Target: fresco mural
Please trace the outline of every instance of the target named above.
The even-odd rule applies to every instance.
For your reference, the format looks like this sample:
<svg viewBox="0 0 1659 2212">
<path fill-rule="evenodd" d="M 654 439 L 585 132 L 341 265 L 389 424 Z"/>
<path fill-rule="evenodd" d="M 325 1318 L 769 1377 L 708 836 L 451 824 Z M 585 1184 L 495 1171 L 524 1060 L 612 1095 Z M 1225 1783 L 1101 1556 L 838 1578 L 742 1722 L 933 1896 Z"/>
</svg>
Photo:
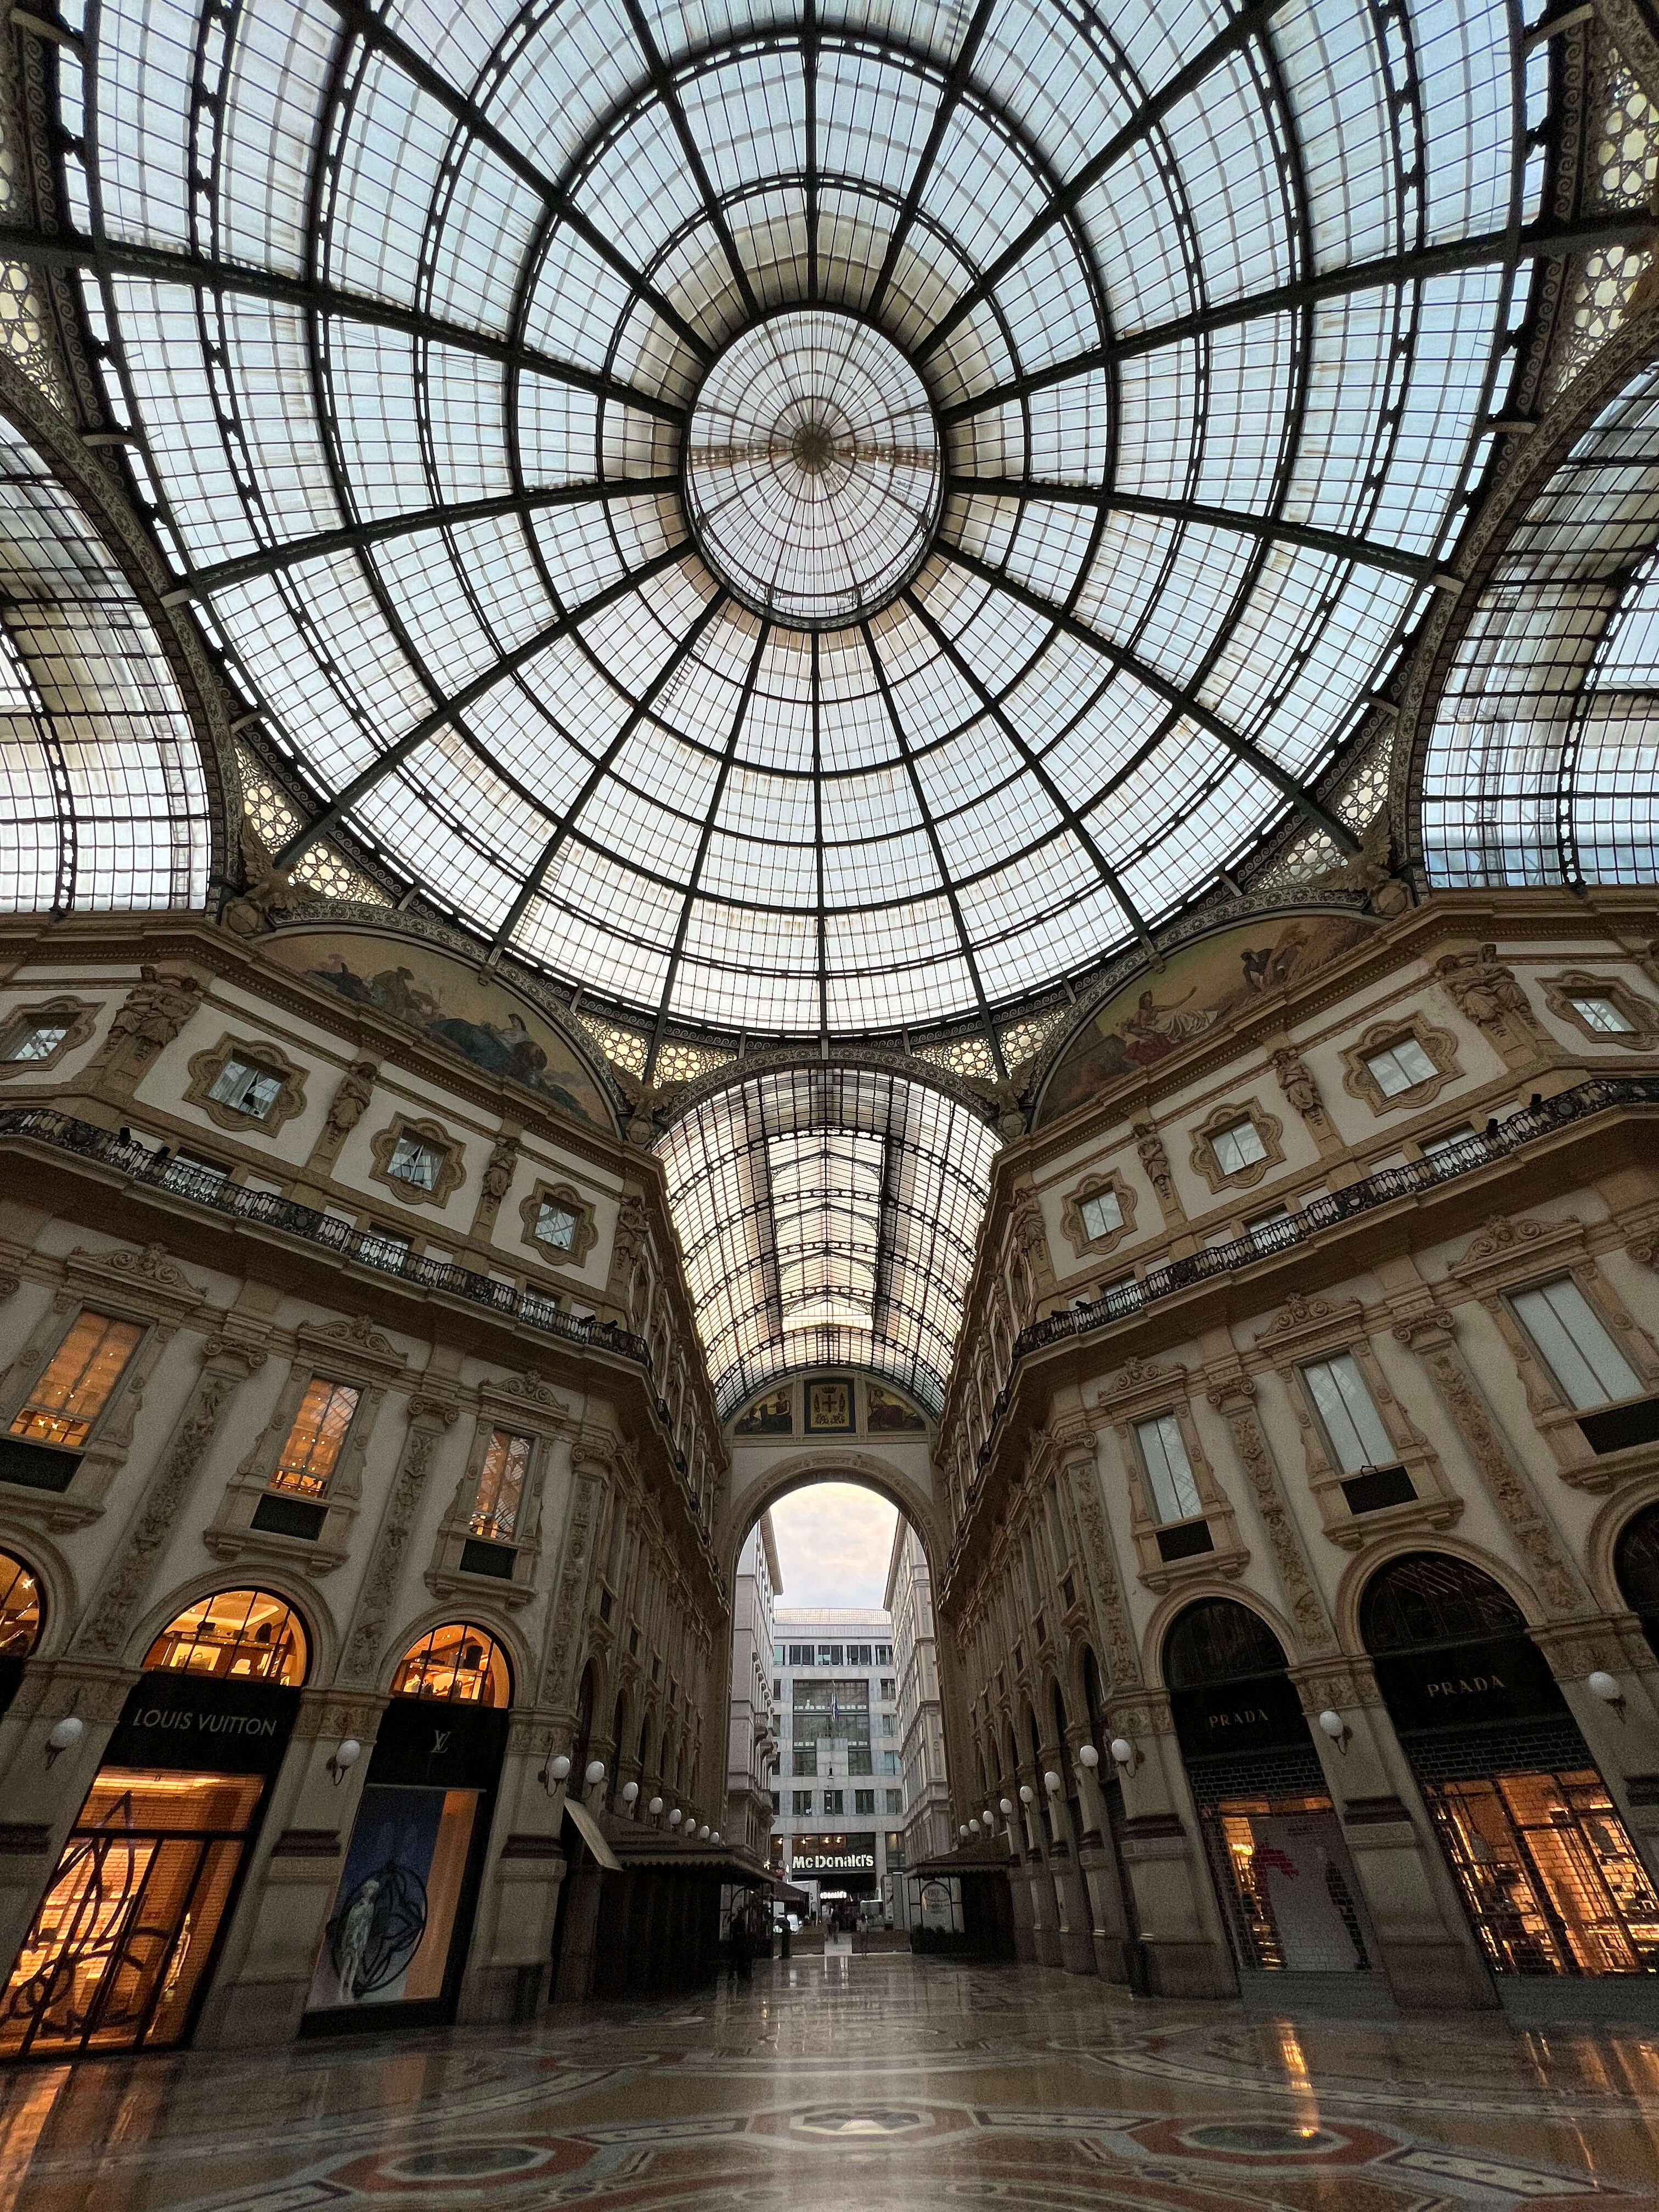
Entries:
<svg viewBox="0 0 1659 2212">
<path fill-rule="evenodd" d="M 791 1434 L 793 1431 L 793 1386 L 786 1385 L 755 1401 L 741 1415 L 734 1425 L 733 1436 L 742 1437 Z"/>
<path fill-rule="evenodd" d="M 1066 1047 L 1044 1087 L 1036 1125 L 1052 1122 L 1123 1077 L 1144 1072 L 1258 1000 L 1308 975 L 1360 943 L 1375 925 L 1351 915 L 1305 913 L 1267 917 L 1200 939 L 1173 952 L 1162 970 L 1146 969 L 1098 1010 Z"/>
<path fill-rule="evenodd" d="M 866 1427 L 871 1433 L 926 1433 L 925 1419 L 899 1395 L 872 1382 L 866 1385 Z"/>
<path fill-rule="evenodd" d="M 554 1026 L 497 981 L 483 980 L 470 965 L 433 947 L 373 932 L 320 929 L 282 932 L 263 940 L 262 949 L 276 965 L 337 993 L 343 999 L 400 1022 L 454 1051 L 489 1074 L 515 1079 L 565 1113 L 607 1131 L 614 1125 L 597 1083 Z"/>
</svg>

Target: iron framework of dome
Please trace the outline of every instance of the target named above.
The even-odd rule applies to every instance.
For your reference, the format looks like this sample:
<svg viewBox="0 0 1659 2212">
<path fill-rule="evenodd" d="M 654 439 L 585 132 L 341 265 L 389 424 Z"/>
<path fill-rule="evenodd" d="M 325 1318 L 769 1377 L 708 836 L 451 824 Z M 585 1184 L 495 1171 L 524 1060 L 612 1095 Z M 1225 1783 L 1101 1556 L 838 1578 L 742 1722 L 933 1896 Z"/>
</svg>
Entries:
<svg viewBox="0 0 1659 2212">
<path fill-rule="evenodd" d="M 482 937 L 655 1023 L 646 1078 L 669 1022 L 757 1033 L 879 1031 L 1002 1006 L 1146 932 L 1297 816 L 1343 848 L 1354 834 L 1316 795 L 1430 592 L 1480 470 L 1532 264 L 1553 242 L 1541 208 L 1549 61 L 1491 0 L 1294 0 L 1106 9 L 1011 0 L 962 7 L 653 9 L 641 0 L 352 7 L 342 0 L 109 0 L 56 46 L 65 222 L 30 258 L 72 267 L 135 483 L 204 626 L 259 715 L 264 753 L 302 819 L 282 860 L 330 838 Z"/>
</svg>

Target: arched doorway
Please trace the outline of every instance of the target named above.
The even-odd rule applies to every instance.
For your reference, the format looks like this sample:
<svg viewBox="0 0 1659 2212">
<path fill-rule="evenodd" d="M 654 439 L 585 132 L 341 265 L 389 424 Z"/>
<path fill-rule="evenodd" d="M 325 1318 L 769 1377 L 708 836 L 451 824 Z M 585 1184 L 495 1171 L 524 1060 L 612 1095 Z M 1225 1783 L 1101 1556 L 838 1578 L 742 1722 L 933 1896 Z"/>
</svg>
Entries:
<svg viewBox="0 0 1659 2212">
<path fill-rule="evenodd" d="M 25 1660 L 39 1645 L 45 1625 L 44 1604 L 39 1577 L 21 1559 L 0 1550 L 0 1715 L 9 1708 L 22 1680 Z"/>
<path fill-rule="evenodd" d="M 301 1620 L 280 1595 L 245 1588 L 216 1592 L 183 1608 L 152 1641 L 0 2000 L 0 2056 L 43 2057 L 167 2048 L 189 2039 L 292 1729 L 307 1666 L 307 1638 Z"/>
<path fill-rule="evenodd" d="M 1515 1601 L 1489 1574 L 1453 1555 L 1420 1551 L 1381 1567 L 1362 1593 L 1359 1626 L 1385 1701 L 1484 1955 L 1495 1975 L 1503 1978 L 1659 1972 L 1659 1899 L 1568 1706 Z"/>
<path fill-rule="evenodd" d="M 1659 1655 L 1659 1501 L 1655 1501 L 1633 1515 L 1619 1535 L 1613 1552 L 1614 1575 L 1622 1597 L 1638 1618 L 1650 1646 Z"/>
<path fill-rule="evenodd" d="M 1164 1640 L 1164 1667 L 1177 1737 L 1242 1985 L 1257 1976 L 1364 1975 L 1376 1967 L 1379 1954 L 1358 1885 L 1283 1651 L 1274 1632 L 1257 1613 L 1235 1601 L 1215 1596 L 1192 1604 L 1173 1621 Z"/>
<path fill-rule="evenodd" d="M 440 1624 L 411 1644 L 394 1670 L 339 1882 L 318 1960 L 301 2033 L 317 2035 L 446 2023 L 455 2016 L 506 1741 L 513 1688 L 511 1663 L 494 1632 L 465 1620 Z"/>
</svg>

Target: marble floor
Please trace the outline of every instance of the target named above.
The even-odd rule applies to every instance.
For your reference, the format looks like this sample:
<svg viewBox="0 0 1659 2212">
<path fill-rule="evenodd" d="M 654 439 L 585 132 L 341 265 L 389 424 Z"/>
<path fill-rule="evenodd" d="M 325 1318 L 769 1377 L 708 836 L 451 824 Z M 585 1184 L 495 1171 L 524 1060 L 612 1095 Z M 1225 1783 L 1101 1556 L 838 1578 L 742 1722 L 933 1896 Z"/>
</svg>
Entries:
<svg viewBox="0 0 1659 2212">
<path fill-rule="evenodd" d="M 1051 1971 L 842 1954 L 758 1965 L 751 1985 L 682 2001 L 564 2008 L 532 2029 L 460 2030 L 232 2056 L 202 2054 L 15 2069 L 0 2075 L 0 2212 L 425 2212 L 440 2207 L 527 2212 L 576 2203 L 618 2212 L 933 2212 L 981 2205 L 1024 2212 L 1230 2212 L 1243 2207 L 1315 2212 L 1436 2212 L 1466 2207 L 1659 2205 L 1659 2036 L 1619 2028 L 1523 2032 L 1487 2015 L 1427 2021 L 1249 2020 L 1237 2006 L 1147 2002 Z"/>
</svg>

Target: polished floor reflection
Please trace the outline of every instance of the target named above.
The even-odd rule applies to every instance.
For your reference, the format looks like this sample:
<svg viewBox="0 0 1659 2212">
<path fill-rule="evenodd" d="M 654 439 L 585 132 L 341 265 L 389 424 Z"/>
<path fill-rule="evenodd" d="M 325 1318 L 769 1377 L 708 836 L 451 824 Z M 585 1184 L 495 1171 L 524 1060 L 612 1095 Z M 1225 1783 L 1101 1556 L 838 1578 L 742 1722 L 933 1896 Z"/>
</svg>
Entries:
<svg viewBox="0 0 1659 2212">
<path fill-rule="evenodd" d="M 1216 2212 L 1279 2205 L 1304 2212 L 1439 2212 L 1439 2208 L 1659 2203 L 1659 2038 L 1629 2030 L 1518 2031 L 1487 2015 L 1424 2021 L 1248 2020 L 1237 2007 L 1149 2004 L 1056 1972 L 842 1954 L 757 1966 L 752 1985 L 679 2002 L 569 2008 L 533 2030 L 465 2030 L 240 2056 L 189 2055 L 15 2068 L 0 2078 L 0 2212 L 295 2212 L 479 2206 L 518 2212 L 578 2202 L 619 2212 L 933 2212 L 974 2204 L 1086 2212 Z"/>
</svg>

